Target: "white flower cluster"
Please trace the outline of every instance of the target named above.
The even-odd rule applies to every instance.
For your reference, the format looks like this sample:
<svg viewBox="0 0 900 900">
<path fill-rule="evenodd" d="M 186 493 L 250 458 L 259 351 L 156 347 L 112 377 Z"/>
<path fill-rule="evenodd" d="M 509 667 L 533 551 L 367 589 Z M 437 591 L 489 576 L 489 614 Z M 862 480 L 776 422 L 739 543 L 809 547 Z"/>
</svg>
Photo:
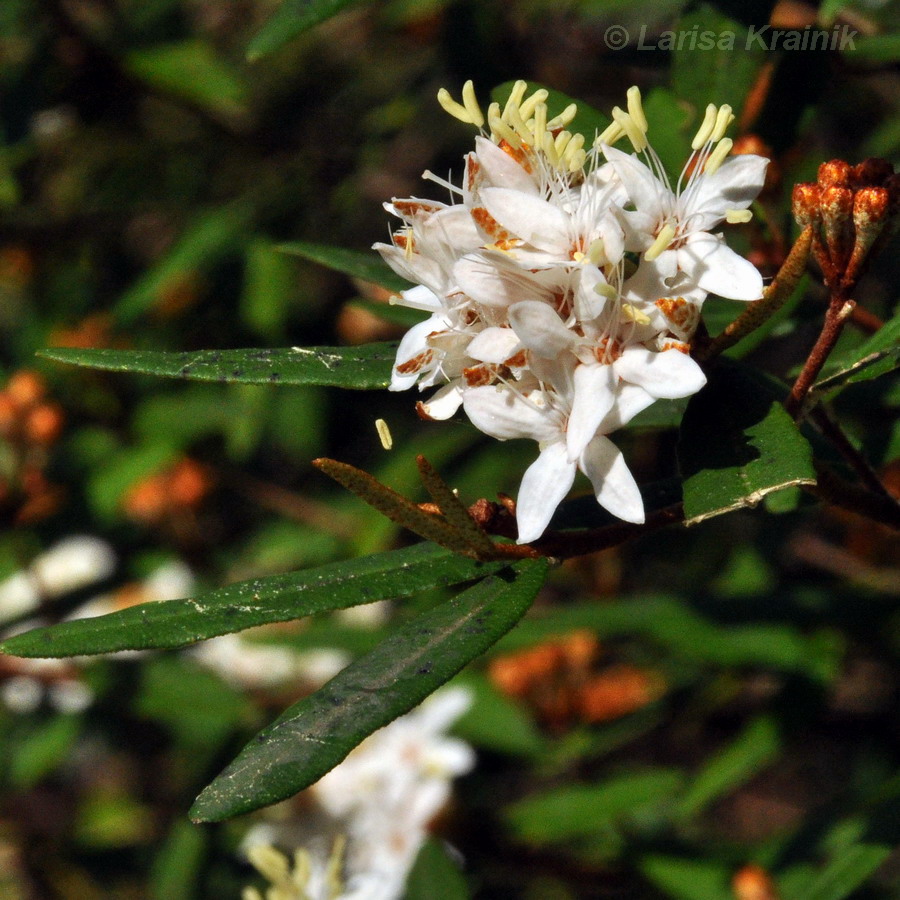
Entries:
<svg viewBox="0 0 900 900">
<path fill-rule="evenodd" d="M 426 837 L 428 825 L 449 800 L 452 779 L 471 770 L 475 754 L 466 743 L 443 734 L 472 703 L 468 690 L 453 687 L 439 691 L 418 708 L 372 735 L 310 789 L 321 814 L 341 832 L 333 842 L 323 844 L 323 833 L 295 852 L 293 864 L 270 844 L 284 842 L 280 833 L 288 829 L 263 827 L 245 837 L 244 846 L 251 862 L 271 883 L 264 900 L 394 900 L 402 896 L 408 873 Z M 244 890 L 243 900 L 262 900 L 262 895 L 253 887 Z"/>
<path fill-rule="evenodd" d="M 703 387 L 706 377 L 688 353 L 707 293 L 750 302 L 762 295 L 759 271 L 729 248 L 715 229 L 722 224 L 748 221 L 750 205 L 762 188 L 767 160 L 754 154 L 728 157 L 733 143 L 723 135 L 733 118 L 730 107 L 710 105 L 692 144 L 693 151 L 674 187 L 647 139 L 648 126 L 637 87 L 629 89 L 627 111 L 614 108 L 612 125 L 585 151 L 583 136 L 565 130 L 578 112 L 574 104 L 549 121 L 545 90 L 527 96 L 526 82 L 517 82 L 503 111 L 495 102 L 484 116 L 468 81 L 460 104 L 442 90 L 437 98 L 448 112 L 482 131 L 466 159 L 462 188 L 426 172 L 424 176 L 447 187 L 458 202 L 448 204 L 421 199 L 394 200 L 385 208 L 404 222 L 388 244 L 374 245 L 394 271 L 415 284 L 394 301 L 431 314 L 408 331 L 399 345 L 390 390 L 442 386 L 417 408 L 424 418 L 447 419 L 461 407 L 475 427 L 497 439 L 528 438 L 538 441 L 541 455 L 526 471 L 518 494 L 517 515 L 520 544 L 540 537 L 580 469 L 590 478 L 599 504 L 626 522 L 644 522 L 642 497 L 619 449 L 606 437 L 659 398 L 683 398 Z M 612 146 L 625 136 L 635 152 L 629 154 Z"/>
</svg>

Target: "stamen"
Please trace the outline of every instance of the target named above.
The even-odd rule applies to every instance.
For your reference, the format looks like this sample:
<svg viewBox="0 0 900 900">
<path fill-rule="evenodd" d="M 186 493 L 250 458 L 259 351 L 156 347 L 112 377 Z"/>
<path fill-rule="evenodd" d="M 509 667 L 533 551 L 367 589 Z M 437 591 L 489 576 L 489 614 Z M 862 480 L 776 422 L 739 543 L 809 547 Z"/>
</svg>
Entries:
<svg viewBox="0 0 900 900">
<path fill-rule="evenodd" d="M 726 104 L 719 108 L 716 119 L 714 128 L 710 138 L 714 142 L 721 140 L 724 136 L 725 132 L 735 117 L 732 113 L 732 108 Z"/>
<path fill-rule="evenodd" d="M 545 89 L 539 89 L 521 103 L 519 107 L 519 112 L 523 119 L 528 119 L 533 115 L 538 105 L 545 104 L 549 96 L 549 92 Z"/>
<path fill-rule="evenodd" d="M 630 304 L 622 304 L 620 312 L 622 321 L 631 321 L 636 325 L 649 325 L 652 321 L 647 315 L 639 310 L 634 306 Z"/>
<path fill-rule="evenodd" d="M 547 132 L 547 108 L 545 103 L 538 103 L 535 107 L 534 111 L 533 128 L 534 146 L 538 148 L 543 147 L 544 136 Z"/>
<path fill-rule="evenodd" d="M 422 175 L 423 180 L 429 180 L 447 189 L 452 193 L 463 195 L 463 190 L 459 187 L 455 185 L 448 180 L 438 176 L 429 170 L 425 170 Z"/>
<path fill-rule="evenodd" d="M 557 167 L 559 163 L 559 156 L 557 152 L 554 140 L 552 136 L 549 132 L 545 132 L 544 137 L 544 141 L 542 149 L 548 160 L 553 167 Z"/>
<path fill-rule="evenodd" d="M 749 222 L 752 219 L 753 215 L 752 211 L 748 209 L 741 210 L 733 209 L 728 209 L 726 212 L 726 222 L 730 224 L 741 224 Z"/>
<path fill-rule="evenodd" d="M 444 111 L 455 118 L 466 124 L 476 124 L 471 115 L 471 112 L 463 105 L 454 100 L 447 89 L 441 88 L 438 92 L 437 99 Z"/>
<path fill-rule="evenodd" d="M 612 146 L 624 136 L 625 132 L 618 122 L 614 121 L 594 140 L 594 146 L 598 147 L 604 144 Z"/>
<path fill-rule="evenodd" d="M 641 93 L 638 86 L 633 86 L 627 90 L 627 104 L 628 112 L 632 119 L 641 131 L 646 134 L 648 130 L 648 123 L 642 105 Z"/>
<path fill-rule="evenodd" d="M 555 148 L 560 157 L 564 157 L 565 151 L 569 142 L 570 142 L 573 136 L 570 132 L 563 130 L 558 133 L 554 142 Z"/>
<path fill-rule="evenodd" d="M 597 283 L 594 288 L 594 292 L 603 297 L 610 300 L 615 300 L 618 296 L 618 291 L 611 285 L 607 283 Z"/>
<path fill-rule="evenodd" d="M 491 117 L 489 113 L 488 123 L 491 131 L 510 144 L 513 148 L 517 149 L 522 147 L 522 141 L 512 128 L 504 122 L 501 118 Z"/>
<path fill-rule="evenodd" d="M 548 122 L 548 128 L 553 129 L 560 128 L 564 128 L 570 124 L 577 115 L 577 103 L 570 103 L 563 111 Z"/>
<path fill-rule="evenodd" d="M 392 449 L 392 436 L 388 425 L 385 420 L 380 418 L 375 421 L 375 426 L 383 449 L 388 450 Z"/>
<path fill-rule="evenodd" d="M 586 257 L 588 261 L 594 265 L 598 264 L 600 260 L 604 255 L 604 246 L 603 241 L 600 237 L 591 242 L 587 250 Z"/>
<path fill-rule="evenodd" d="M 484 124 L 484 116 L 476 98 L 473 81 L 469 80 L 463 85 L 462 95 L 463 103 L 465 108 L 470 114 L 472 124 L 480 129 Z"/>
<path fill-rule="evenodd" d="M 662 228 L 653 244 L 644 254 L 644 259 L 648 261 L 653 261 L 670 246 L 676 234 L 676 230 L 675 226 L 669 223 Z"/>
<path fill-rule="evenodd" d="M 583 149 L 584 137 L 581 133 L 575 135 L 571 135 L 566 144 L 564 152 L 561 154 L 563 162 L 567 165 L 568 169 L 573 172 L 579 171 L 583 166 L 586 155 Z"/>
<path fill-rule="evenodd" d="M 716 123 L 717 109 L 715 105 L 711 103 L 706 108 L 704 119 L 691 144 L 692 149 L 695 151 L 699 150 L 709 140 Z"/>
<path fill-rule="evenodd" d="M 523 80 L 517 80 L 514 85 L 505 106 L 501 117 L 505 122 L 509 122 L 509 113 L 512 108 L 518 109 L 521 105 L 528 84 Z"/>
<path fill-rule="evenodd" d="M 712 175 L 721 165 L 730 152 L 733 146 L 733 141 L 729 138 L 723 138 L 711 153 L 704 169 L 704 174 L 708 175 Z"/>
<path fill-rule="evenodd" d="M 614 107 L 612 111 L 613 118 L 622 128 L 636 152 L 642 152 L 647 146 L 647 142 L 644 134 L 638 127 L 628 114 L 618 107 Z"/>
<path fill-rule="evenodd" d="M 517 106 L 508 110 L 508 115 L 504 114 L 504 118 L 519 136 L 523 143 L 530 143 L 533 137 Z"/>
</svg>

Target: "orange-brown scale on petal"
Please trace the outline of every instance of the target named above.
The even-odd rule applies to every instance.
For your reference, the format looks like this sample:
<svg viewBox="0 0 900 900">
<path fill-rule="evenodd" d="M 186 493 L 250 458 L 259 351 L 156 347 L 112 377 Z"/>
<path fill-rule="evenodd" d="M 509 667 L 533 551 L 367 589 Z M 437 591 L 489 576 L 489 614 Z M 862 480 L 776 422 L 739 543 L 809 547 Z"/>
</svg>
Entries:
<svg viewBox="0 0 900 900">
<path fill-rule="evenodd" d="M 415 410 L 417 414 L 422 420 L 427 421 L 437 421 L 428 414 L 425 403 L 421 401 L 417 401 L 415 406 Z"/>
<path fill-rule="evenodd" d="M 478 226 L 496 242 L 513 240 L 513 236 L 502 228 L 499 224 L 488 212 L 484 207 L 474 207 L 471 212 L 472 217 Z"/>
<path fill-rule="evenodd" d="M 413 218 L 422 213 L 432 214 L 442 208 L 441 205 L 431 201 L 406 199 L 408 200 L 394 200 L 392 204 L 399 215 L 405 218 Z"/>
<path fill-rule="evenodd" d="M 392 236 L 392 241 L 395 246 L 400 249 L 411 253 L 415 251 L 415 240 L 407 230 L 395 232 Z"/>
<path fill-rule="evenodd" d="M 469 387 L 484 386 L 491 384 L 496 377 L 497 371 L 496 366 L 486 365 L 482 365 L 463 369 L 463 377 Z"/>
<path fill-rule="evenodd" d="M 700 311 L 696 305 L 682 297 L 674 298 L 660 298 L 655 301 L 655 305 L 659 308 L 665 317 L 680 329 L 688 333 L 693 333 L 699 321 Z"/>
<path fill-rule="evenodd" d="M 418 372 L 432 361 L 434 356 L 434 351 L 429 349 L 394 367 L 400 375 L 412 374 Z"/>
<path fill-rule="evenodd" d="M 593 349 L 593 353 L 598 362 L 602 364 L 610 364 L 619 358 L 623 354 L 622 346 L 619 341 L 604 337 Z"/>
<path fill-rule="evenodd" d="M 689 344 L 685 342 L 677 340 L 669 340 L 662 343 L 660 350 L 662 352 L 672 349 L 678 350 L 686 355 L 690 355 L 691 349 Z"/>
<path fill-rule="evenodd" d="M 527 364 L 527 351 L 524 348 L 503 362 L 503 366 L 510 368 L 524 368 Z"/>
<path fill-rule="evenodd" d="M 466 183 L 467 189 L 470 193 L 474 191 L 480 179 L 481 165 L 474 154 L 469 154 L 467 159 L 466 176 Z"/>
<path fill-rule="evenodd" d="M 524 170 L 530 174 L 533 170 L 526 145 L 516 148 L 503 139 L 498 146 L 518 163 Z"/>
</svg>

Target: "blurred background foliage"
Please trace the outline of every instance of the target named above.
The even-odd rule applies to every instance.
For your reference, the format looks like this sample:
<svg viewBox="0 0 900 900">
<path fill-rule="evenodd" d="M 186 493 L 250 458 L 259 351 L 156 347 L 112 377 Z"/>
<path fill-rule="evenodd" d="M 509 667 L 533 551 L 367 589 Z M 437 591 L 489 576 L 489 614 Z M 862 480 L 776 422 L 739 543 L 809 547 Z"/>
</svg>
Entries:
<svg viewBox="0 0 900 900">
<path fill-rule="evenodd" d="M 277 250 L 282 242 L 303 240 L 363 250 L 389 232 L 382 200 L 422 193 L 421 170 L 458 174 L 472 135 L 434 102 L 437 89 L 473 78 L 483 102 L 495 85 L 522 76 L 607 110 L 636 82 L 645 94 L 655 145 L 664 159 L 678 158 L 693 132 L 691 115 L 710 101 L 736 107 L 738 134 L 773 155 L 772 180 L 763 201 L 765 236 L 748 229 L 743 247 L 767 275 L 776 270 L 795 232 L 789 217 L 790 187 L 830 158 L 900 157 L 898 3 L 718 3 L 514 0 L 502 3 L 407 0 L 362 4 L 249 0 L 3 0 L 0 9 L 0 332 L 5 383 L 0 399 L 0 575 L 11 576 L 66 536 L 90 533 L 111 543 L 117 562 L 101 583 L 38 597 L 36 613 L 57 621 L 101 589 L 126 604 L 160 565 L 184 564 L 201 588 L 386 549 L 408 539 L 390 522 L 325 482 L 308 461 L 326 454 L 362 466 L 407 496 L 420 491 L 413 455 L 424 453 L 467 501 L 515 489 L 526 460 L 519 445 L 488 442 L 464 423 L 429 425 L 415 419 L 411 396 L 299 387 L 193 384 L 51 366 L 33 356 L 43 346 L 192 349 L 361 343 L 403 334 L 382 290 Z M 410 883 L 410 897 L 638 898 L 831 900 L 896 896 L 900 886 L 900 791 L 898 539 L 879 525 L 784 492 L 761 508 L 662 533 L 563 566 L 529 617 L 464 677 L 478 700 L 456 731 L 479 748 L 479 764 L 438 829 L 465 857 L 465 883 L 447 877 L 445 856 L 428 852 Z M 191 654 L 156 654 L 37 675 L 0 660 L 0 680 L 36 677 L 46 693 L 26 704 L 10 689 L 0 713 L 0 894 L 12 898 L 234 898 L 254 874 L 234 852 L 247 821 L 198 827 L 184 817 L 194 795 L 280 706 L 309 688 L 302 683 L 248 688 L 200 667 Z M 858 32 L 852 51 L 651 51 L 637 46 L 672 28 L 740 29 L 770 23 L 780 27 L 841 26 Z M 895 490 L 900 490 L 897 382 L 881 379 L 847 389 L 836 401 L 842 420 Z M 763 341 L 734 349 L 777 376 L 795 372 L 820 328 L 824 294 L 812 278 Z M 385 624 L 330 617 L 257 635 L 266 644 L 361 653 L 383 635 Z M 900 266 L 895 250 L 881 255 L 857 298 L 868 317 L 841 342 L 849 350 L 893 312 Z M 639 481 L 675 474 L 675 430 L 647 422 L 623 441 Z M 60 706 L 50 689 L 62 678 L 83 682 L 93 702 Z M 712 334 L 735 315 L 734 304 L 708 302 Z M 630 46 L 613 52 L 603 41 L 611 24 L 628 29 Z M 391 423 L 395 449 L 385 454 L 373 426 L 379 416 Z M 323 20 L 301 34 L 297 18 L 320 7 Z M 394 619 L 436 602 L 432 596 L 402 604 Z M 6 607 L 2 621 L 14 626 L 26 611 Z"/>
</svg>

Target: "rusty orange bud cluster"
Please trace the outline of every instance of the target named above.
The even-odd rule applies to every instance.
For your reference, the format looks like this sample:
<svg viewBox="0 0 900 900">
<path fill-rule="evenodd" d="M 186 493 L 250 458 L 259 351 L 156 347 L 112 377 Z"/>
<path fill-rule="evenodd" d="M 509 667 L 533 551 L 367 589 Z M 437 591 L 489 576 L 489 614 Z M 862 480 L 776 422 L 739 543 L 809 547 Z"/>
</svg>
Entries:
<svg viewBox="0 0 900 900">
<path fill-rule="evenodd" d="M 736 872 L 732 879 L 732 889 L 736 900 L 780 900 L 778 891 L 772 878 L 764 868 L 756 864 L 748 864 Z"/>
<path fill-rule="evenodd" d="M 206 468 L 192 459 L 184 458 L 166 470 L 144 478 L 132 486 L 121 501 L 128 517 L 135 521 L 150 525 L 159 525 L 185 512 L 193 512 L 198 508 L 212 488 L 212 480 Z"/>
<path fill-rule="evenodd" d="M 816 183 L 797 183 L 793 193 L 793 211 L 795 218 L 802 227 L 813 225 L 813 252 L 832 291 L 847 297 L 864 273 L 867 262 L 887 239 L 896 227 L 900 210 L 900 178 L 886 160 L 872 158 L 854 166 L 842 160 L 833 160 L 820 166 Z"/>
<path fill-rule="evenodd" d="M 0 504 L 19 524 L 40 520 L 55 511 L 60 499 L 60 491 L 49 482 L 44 474 L 49 449 L 57 442 L 64 428 L 65 417 L 60 405 L 46 397 L 47 387 L 44 378 L 37 372 L 22 369 L 14 373 L 0 391 L 0 438 L 8 449 L 4 457 L 4 465 L 0 475 Z"/>
<path fill-rule="evenodd" d="M 489 666 L 489 676 L 493 684 L 505 694 L 523 701 L 533 708 L 543 722 L 553 728 L 563 728 L 575 721 L 586 723 L 604 722 L 619 718 L 645 706 L 660 696 L 664 690 L 662 679 L 656 674 L 628 664 L 617 664 L 598 670 L 597 663 L 603 650 L 595 635 L 588 631 L 579 630 L 526 650 L 496 658 Z"/>
</svg>

